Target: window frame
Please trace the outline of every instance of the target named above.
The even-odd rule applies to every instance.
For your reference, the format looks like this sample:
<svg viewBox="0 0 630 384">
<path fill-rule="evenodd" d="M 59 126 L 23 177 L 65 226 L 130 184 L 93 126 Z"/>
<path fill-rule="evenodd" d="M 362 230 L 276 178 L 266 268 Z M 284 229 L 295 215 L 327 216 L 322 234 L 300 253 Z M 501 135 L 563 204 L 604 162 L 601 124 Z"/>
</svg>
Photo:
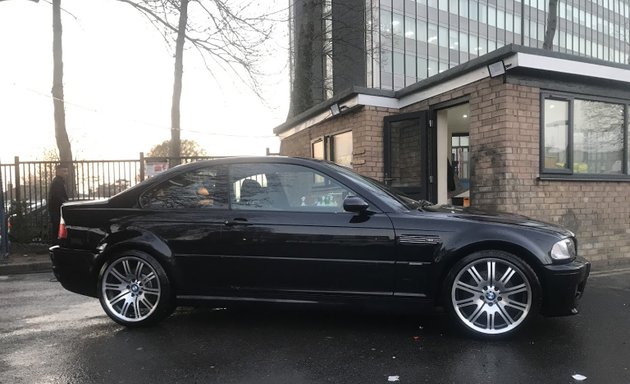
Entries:
<svg viewBox="0 0 630 384">
<path fill-rule="evenodd" d="M 336 164 L 343 166 L 343 165 L 336 163 L 335 154 L 335 137 L 343 134 L 350 133 L 352 138 L 351 165 L 354 160 L 354 133 L 352 129 L 349 129 L 337 132 L 317 137 L 311 140 L 311 158 L 317 159 L 315 156 L 314 145 L 323 142 L 324 152 L 324 158 L 319 160 L 324 160 L 333 162 Z"/>
<path fill-rule="evenodd" d="M 299 209 L 289 203 L 289 196 L 286 192 L 284 185 L 280 184 L 287 201 L 286 207 L 263 207 L 248 209 L 241 206 L 235 203 L 235 195 L 232 189 L 232 185 L 237 182 L 255 176 L 264 175 L 267 180 L 274 179 L 270 176 L 270 172 L 263 172 L 277 167 L 276 171 L 284 171 L 280 168 L 286 167 L 286 169 L 292 168 L 301 169 L 301 172 L 308 172 L 312 173 L 314 177 L 318 176 L 324 178 L 325 181 L 321 186 L 314 182 L 311 185 L 312 188 L 324 188 L 329 187 L 334 184 L 338 187 L 345 190 L 349 196 L 363 197 L 345 183 L 327 173 L 304 164 L 282 163 L 235 163 L 228 166 L 228 172 L 227 183 L 228 189 L 227 193 L 229 201 L 229 210 L 237 212 L 274 212 L 308 214 L 335 214 L 346 213 L 353 214 L 343 209 L 343 201 L 340 202 L 340 206 L 333 209 Z M 245 168 L 250 170 L 252 174 L 240 179 L 235 178 L 235 168 Z M 263 166 L 258 169 L 254 168 L 257 166 Z"/>
<path fill-rule="evenodd" d="M 354 159 L 353 160 L 354 144 L 354 135 L 352 130 L 344 130 L 346 131 L 337 132 L 329 136 L 330 156 L 329 160 L 337 164 L 342 165 L 336 162 L 337 160 L 335 155 L 336 137 L 342 135 L 349 133 L 351 134 L 351 146 L 352 148 L 350 154 L 351 159 L 350 162 L 350 168 Z"/>
<path fill-rule="evenodd" d="M 324 137 L 319 137 L 315 139 L 311 140 L 311 152 L 310 157 L 314 159 L 321 160 L 326 160 L 328 156 L 329 151 L 328 144 L 328 140 L 329 141 L 327 136 L 322 136 Z M 323 149 L 323 158 L 321 158 L 315 157 L 315 145 L 321 143 L 322 143 Z"/>
<path fill-rule="evenodd" d="M 560 92 L 546 91 L 540 93 L 540 120 L 539 124 L 540 128 L 539 169 L 539 179 L 544 180 L 548 180 L 559 179 L 563 180 L 596 181 L 630 181 L 630 167 L 628 164 L 630 160 L 629 146 L 630 132 L 630 100 L 608 97 Z M 622 166 L 622 174 L 585 173 L 575 173 L 574 170 L 574 104 L 575 100 L 580 100 L 623 105 Z M 568 129 L 567 168 L 561 169 L 545 168 L 545 100 L 555 100 L 568 102 Z"/>
</svg>

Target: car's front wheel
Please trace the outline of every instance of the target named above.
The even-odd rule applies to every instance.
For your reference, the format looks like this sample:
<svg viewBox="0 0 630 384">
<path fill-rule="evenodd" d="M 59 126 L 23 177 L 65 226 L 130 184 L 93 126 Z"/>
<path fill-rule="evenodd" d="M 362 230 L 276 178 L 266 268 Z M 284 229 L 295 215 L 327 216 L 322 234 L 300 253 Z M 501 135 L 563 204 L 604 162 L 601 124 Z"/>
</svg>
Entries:
<svg viewBox="0 0 630 384">
<path fill-rule="evenodd" d="M 538 312 L 540 305 L 539 301 L 541 288 L 535 273 L 530 266 L 514 255 L 503 251 L 482 251 L 471 254 L 459 261 L 450 272 L 446 282 L 445 298 L 449 311 L 456 322 L 466 331 L 480 337 L 491 338 L 505 336 L 522 328 L 532 316 Z"/>
<path fill-rule="evenodd" d="M 170 315 L 173 309 L 173 301 L 172 292 L 168 277 L 161 265 L 151 256 L 145 253 L 137 251 L 127 251 L 108 260 L 102 268 L 99 276 L 98 287 L 99 300 L 104 310 L 110 318 L 120 324 L 127 326 L 136 326 L 152 324 Z"/>
</svg>

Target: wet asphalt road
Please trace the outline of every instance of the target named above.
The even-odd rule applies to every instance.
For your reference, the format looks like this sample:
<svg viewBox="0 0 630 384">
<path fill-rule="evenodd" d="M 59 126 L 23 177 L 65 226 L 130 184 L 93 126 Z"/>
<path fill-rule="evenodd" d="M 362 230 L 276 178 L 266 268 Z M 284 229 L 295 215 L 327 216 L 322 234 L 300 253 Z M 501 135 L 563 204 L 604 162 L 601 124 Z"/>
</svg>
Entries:
<svg viewBox="0 0 630 384">
<path fill-rule="evenodd" d="M 591 276 L 579 315 L 565 318 L 538 318 L 529 329 L 507 341 L 487 342 L 469 339 L 453 330 L 442 312 L 426 316 L 354 312 L 267 310 L 238 311 L 203 309 L 180 309 L 172 317 L 150 329 L 128 330 L 110 321 L 102 311 L 97 300 L 76 295 L 66 291 L 47 274 L 0 276 L 0 383 L 356 383 L 389 383 L 398 378 L 401 383 L 574 383 L 573 374 L 586 375 L 585 383 L 630 383 L 630 270 L 617 274 Z"/>
</svg>

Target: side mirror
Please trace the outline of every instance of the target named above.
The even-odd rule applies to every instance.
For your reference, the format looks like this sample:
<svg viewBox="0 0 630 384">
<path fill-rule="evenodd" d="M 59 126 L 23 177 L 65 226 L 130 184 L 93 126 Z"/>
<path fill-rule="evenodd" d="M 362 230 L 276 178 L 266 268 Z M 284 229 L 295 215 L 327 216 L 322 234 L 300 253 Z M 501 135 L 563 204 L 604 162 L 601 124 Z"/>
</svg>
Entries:
<svg viewBox="0 0 630 384">
<path fill-rule="evenodd" d="M 359 197 L 355 196 L 349 196 L 344 199 L 343 206 L 344 210 L 348 212 L 359 213 L 364 213 L 368 209 L 369 205 L 366 201 Z"/>
</svg>

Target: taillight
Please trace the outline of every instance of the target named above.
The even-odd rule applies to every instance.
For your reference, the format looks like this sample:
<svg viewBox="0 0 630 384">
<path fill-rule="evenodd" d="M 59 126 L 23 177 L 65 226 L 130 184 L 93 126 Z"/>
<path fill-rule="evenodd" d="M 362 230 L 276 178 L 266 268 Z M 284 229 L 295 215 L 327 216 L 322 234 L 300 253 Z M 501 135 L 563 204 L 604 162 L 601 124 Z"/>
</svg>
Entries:
<svg viewBox="0 0 630 384">
<path fill-rule="evenodd" d="M 66 239 L 67 237 L 67 229 L 63 217 L 61 217 L 59 226 L 58 235 L 58 239 Z"/>
</svg>

